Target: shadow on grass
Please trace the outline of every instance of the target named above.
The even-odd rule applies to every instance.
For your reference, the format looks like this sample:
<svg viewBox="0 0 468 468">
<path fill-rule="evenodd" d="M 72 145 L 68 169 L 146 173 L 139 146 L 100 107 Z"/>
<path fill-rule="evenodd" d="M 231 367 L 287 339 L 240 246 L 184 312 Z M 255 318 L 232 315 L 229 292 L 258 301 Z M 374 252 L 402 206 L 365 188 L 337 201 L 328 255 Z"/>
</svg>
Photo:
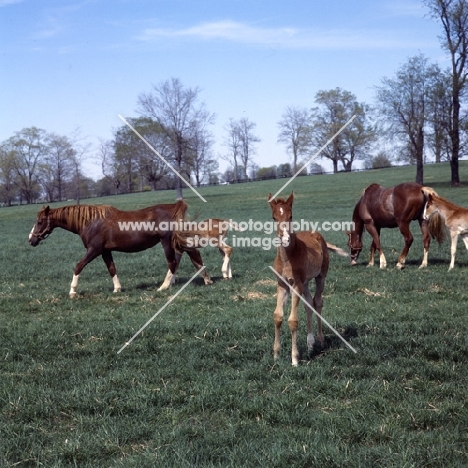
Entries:
<svg viewBox="0 0 468 468">
<path fill-rule="evenodd" d="M 324 335 L 324 344 L 321 344 L 316 341 L 314 345 L 312 352 L 306 351 L 306 353 L 311 361 L 318 356 L 324 354 L 330 350 L 337 349 L 345 347 L 347 349 L 346 345 L 343 342 L 339 337 L 334 334 L 330 335 Z M 356 325 L 349 325 L 341 335 L 346 342 L 350 342 L 352 338 L 358 337 L 358 329 Z"/>
</svg>

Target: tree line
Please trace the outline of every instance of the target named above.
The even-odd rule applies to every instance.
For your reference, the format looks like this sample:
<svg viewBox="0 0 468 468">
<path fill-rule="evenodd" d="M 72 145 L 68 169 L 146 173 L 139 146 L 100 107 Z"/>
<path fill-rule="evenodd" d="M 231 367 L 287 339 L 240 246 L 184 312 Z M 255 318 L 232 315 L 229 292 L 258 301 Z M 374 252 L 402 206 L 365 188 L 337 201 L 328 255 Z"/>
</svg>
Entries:
<svg viewBox="0 0 468 468">
<path fill-rule="evenodd" d="M 452 186 L 460 185 L 458 161 L 465 153 L 467 134 L 467 113 L 464 105 L 467 97 L 468 13 L 467 0 L 422 0 L 431 15 L 442 24 L 441 44 L 451 57 L 451 66 L 444 70 L 421 54 L 408 58 L 392 77 L 384 77 L 376 88 L 375 103 L 371 105 L 358 101 L 352 92 L 339 88 L 317 91 L 312 107 L 287 107 L 278 122 L 278 142 L 285 146 L 289 161 L 278 166 L 260 167 L 255 163 L 257 145 L 261 140 L 256 131 L 256 124 L 247 118 L 230 119 L 224 128 L 223 153 L 214 155 L 214 138 L 210 128 L 216 118 L 200 100 L 200 89 L 187 87 L 176 77 L 153 86 L 150 92 L 139 94 L 137 102 L 137 116 L 126 119 L 128 123 L 114 130 L 112 140 L 101 141 L 98 149 L 82 144 L 76 136 L 60 136 L 35 127 L 22 129 L 0 144 L 0 202 L 8 205 L 14 202 L 31 203 L 41 199 L 55 201 L 135 191 L 175 188 L 180 199 L 184 184 L 167 163 L 183 178 L 196 185 L 237 182 L 251 178 L 266 177 L 287 177 L 299 172 L 322 172 L 321 166 L 316 162 L 305 167 L 305 163 L 318 158 L 330 161 L 334 171 L 351 171 L 357 161 L 363 161 L 366 168 L 387 166 L 395 162 L 404 162 L 416 165 L 416 182 L 423 183 L 425 159 L 450 162 Z M 87 178 L 82 172 L 83 160 L 92 152 L 100 159 L 103 176 L 98 182 Z M 219 159 L 227 161 L 230 167 L 221 175 L 219 171 Z"/>
</svg>

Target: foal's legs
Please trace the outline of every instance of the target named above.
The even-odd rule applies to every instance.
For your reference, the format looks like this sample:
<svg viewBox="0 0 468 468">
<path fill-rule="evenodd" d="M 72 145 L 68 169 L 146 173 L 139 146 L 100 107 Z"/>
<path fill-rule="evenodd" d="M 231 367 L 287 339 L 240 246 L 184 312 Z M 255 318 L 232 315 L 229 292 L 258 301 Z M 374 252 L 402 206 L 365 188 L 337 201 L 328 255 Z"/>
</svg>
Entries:
<svg viewBox="0 0 468 468">
<path fill-rule="evenodd" d="M 451 239 L 451 263 L 450 261 L 449 271 L 454 268 L 455 256 L 457 247 L 458 233 L 455 231 L 450 231 Z M 464 238 L 464 240 L 466 246 L 466 242 Z"/>
<path fill-rule="evenodd" d="M 230 258 L 233 248 L 226 245 L 222 247 L 217 248 L 223 257 L 223 263 L 221 271 L 222 271 L 223 277 L 224 279 L 232 278 L 232 275 L 230 263 Z"/>
<path fill-rule="evenodd" d="M 424 249 L 423 260 L 419 268 L 422 268 L 427 267 L 428 261 L 428 254 L 430 243 L 431 238 L 428 227 L 428 221 L 422 218 L 418 219 L 418 220 L 421 230 L 423 238 L 423 243 Z"/>
<path fill-rule="evenodd" d="M 276 308 L 274 312 L 275 336 L 273 349 L 274 353 L 274 358 L 277 359 L 279 355 L 280 349 L 280 331 L 283 320 L 284 314 L 284 306 L 287 301 L 289 294 L 289 289 L 281 284 L 278 284 L 277 291 L 277 304 Z"/>
<path fill-rule="evenodd" d="M 291 353 L 292 365 L 297 367 L 299 360 L 299 352 L 297 348 L 297 341 L 298 319 L 298 307 L 303 288 L 301 284 L 299 284 L 294 287 L 294 291 L 298 294 L 292 294 L 291 301 L 291 312 L 288 321 L 289 328 L 290 328 L 292 344 Z"/>
</svg>

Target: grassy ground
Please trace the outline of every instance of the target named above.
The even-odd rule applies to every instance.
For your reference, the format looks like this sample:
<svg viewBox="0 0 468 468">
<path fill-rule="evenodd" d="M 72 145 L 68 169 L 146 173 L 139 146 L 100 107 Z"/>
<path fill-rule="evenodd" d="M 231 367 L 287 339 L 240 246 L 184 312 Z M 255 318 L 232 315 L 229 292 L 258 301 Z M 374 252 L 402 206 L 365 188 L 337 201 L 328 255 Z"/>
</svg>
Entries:
<svg viewBox="0 0 468 468">
<path fill-rule="evenodd" d="M 76 299 L 67 297 L 73 268 L 85 251 L 78 236 L 58 230 L 34 250 L 26 241 L 39 206 L 0 209 L 0 253 L 2 257 L 0 279 L 0 467 L 153 467 L 158 466 L 199 467 L 450 467 L 465 466 L 468 458 L 467 364 L 468 360 L 466 271 L 468 255 L 460 241 L 454 270 L 448 273 L 449 247 L 432 244 L 427 270 L 417 269 L 422 258 L 422 244 L 417 222 L 412 228 L 415 239 L 405 271 L 394 268 L 404 240 L 395 229 L 381 232 L 388 265 L 387 270 L 365 267 L 371 239 L 367 235 L 359 266 L 351 267 L 348 260 L 333 255 L 325 295 L 324 317 L 359 351 L 355 355 L 326 328 L 326 347 L 309 355 L 305 345 L 305 315 L 301 309 L 299 341 L 302 359 L 298 368 L 290 366 L 290 333 L 285 325 L 280 359 L 275 363 L 272 356 L 275 280 L 269 268 L 276 252 L 252 247 L 233 251 L 233 281 L 221 280 L 221 258 L 213 248 L 201 251 L 215 284 L 206 287 L 199 277 L 120 354 L 116 352 L 195 273 L 192 264 L 184 257 L 177 285 L 170 291 L 156 292 L 167 271 L 160 246 L 139 254 L 114 254 L 123 293 L 112 294 L 112 282 L 99 258 L 83 270 Z M 414 168 L 396 168 L 379 171 L 297 178 L 284 193 L 295 190 L 294 218 L 318 221 L 348 221 L 363 188 L 374 181 L 389 186 L 414 178 Z M 271 220 L 266 197 L 280 188 L 283 180 L 200 189 L 208 204 L 187 190 L 185 194 L 192 215 L 224 217 L 236 220 Z M 426 166 L 425 183 L 460 205 L 468 206 L 468 185 L 454 190 L 448 185 L 449 166 Z M 167 192 L 111 197 L 92 202 L 109 203 L 123 209 L 134 209 L 157 203 L 172 202 L 173 193 Z M 346 247 L 346 236 L 340 231 L 325 234 L 328 241 Z M 468 164 L 462 163 L 461 178 L 468 181 Z"/>
</svg>

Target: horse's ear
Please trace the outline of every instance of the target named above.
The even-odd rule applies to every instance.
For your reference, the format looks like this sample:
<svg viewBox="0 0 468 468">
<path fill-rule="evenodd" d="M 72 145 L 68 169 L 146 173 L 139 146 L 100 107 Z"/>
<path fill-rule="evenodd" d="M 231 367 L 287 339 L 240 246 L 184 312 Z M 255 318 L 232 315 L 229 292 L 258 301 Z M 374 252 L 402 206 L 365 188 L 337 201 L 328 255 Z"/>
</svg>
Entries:
<svg viewBox="0 0 468 468">
<path fill-rule="evenodd" d="M 286 202 L 288 204 L 292 206 L 294 198 L 294 194 L 293 190 L 291 194 L 288 198 Z"/>
<path fill-rule="evenodd" d="M 45 213 L 46 217 L 48 215 L 50 210 L 50 206 L 46 206 L 45 209 Z"/>
<path fill-rule="evenodd" d="M 273 204 L 271 203 L 276 203 L 276 200 L 272 199 L 272 195 L 273 194 L 269 193 L 268 197 L 267 201 L 268 199 L 268 203 Z"/>
</svg>

